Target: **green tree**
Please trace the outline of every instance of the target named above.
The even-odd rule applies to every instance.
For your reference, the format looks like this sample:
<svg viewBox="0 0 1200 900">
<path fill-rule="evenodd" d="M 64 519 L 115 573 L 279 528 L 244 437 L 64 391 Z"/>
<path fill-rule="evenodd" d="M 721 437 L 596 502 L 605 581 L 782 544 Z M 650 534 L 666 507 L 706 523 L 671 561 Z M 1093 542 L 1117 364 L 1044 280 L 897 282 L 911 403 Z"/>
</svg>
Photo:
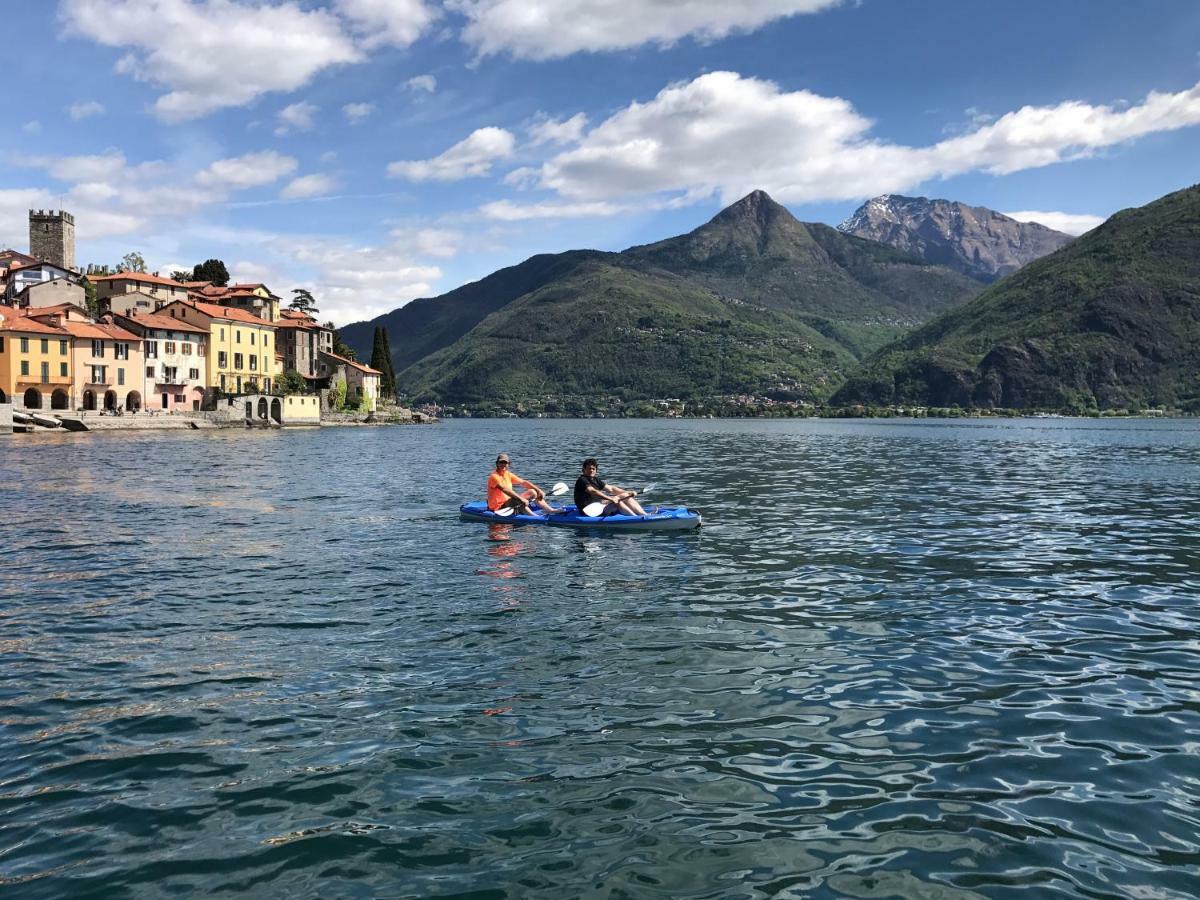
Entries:
<svg viewBox="0 0 1200 900">
<path fill-rule="evenodd" d="M 180 270 L 175 270 L 171 272 L 169 277 L 173 280 L 179 282 L 187 282 L 193 280 L 193 274 L 194 273 Z"/>
<path fill-rule="evenodd" d="M 275 387 L 277 392 L 285 395 L 296 394 L 304 392 L 307 387 L 307 383 L 303 377 L 295 370 L 287 370 L 275 379 Z"/>
<path fill-rule="evenodd" d="M 133 272 L 142 273 L 146 272 L 146 264 L 142 255 L 136 251 L 131 251 L 123 256 L 120 263 L 115 266 L 116 270 L 120 272 Z"/>
<path fill-rule="evenodd" d="M 85 293 L 85 306 L 89 314 L 94 318 L 100 315 L 101 311 L 96 294 L 96 287 L 89 279 L 85 278 L 82 283 Z"/>
<path fill-rule="evenodd" d="M 208 281 L 217 286 L 225 286 L 229 283 L 230 275 L 223 261 L 216 259 L 208 259 L 204 263 L 195 265 L 191 280 L 198 281 Z"/>
<path fill-rule="evenodd" d="M 292 290 L 294 296 L 288 308 L 310 315 L 319 311 L 317 306 L 316 301 L 311 292 L 303 288 L 297 288 Z"/>
<path fill-rule="evenodd" d="M 385 372 L 386 382 L 381 388 L 387 396 L 395 398 L 396 394 L 396 378 L 394 370 L 393 360 L 387 326 L 381 327 L 384 352 L 384 359 L 386 363 L 386 369 L 381 370 Z"/>
<path fill-rule="evenodd" d="M 386 344 L 386 330 L 377 326 L 374 331 L 373 349 L 371 358 L 370 366 L 380 372 L 380 391 L 382 395 L 390 397 L 394 395 L 394 383 L 391 379 L 391 367 Z"/>
</svg>

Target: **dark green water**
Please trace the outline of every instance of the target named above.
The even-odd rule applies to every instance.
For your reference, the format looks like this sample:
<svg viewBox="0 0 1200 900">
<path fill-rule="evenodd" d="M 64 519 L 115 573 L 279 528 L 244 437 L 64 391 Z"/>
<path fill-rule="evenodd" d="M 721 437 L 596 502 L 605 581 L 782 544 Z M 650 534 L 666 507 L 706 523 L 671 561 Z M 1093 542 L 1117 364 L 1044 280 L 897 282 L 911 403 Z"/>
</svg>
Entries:
<svg viewBox="0 0 1200 900">
<path fill-rule="evenodd" d="M 1189 421 L 1043 422 L 452 422 L 432 428 L 0 439 L 0 894 L 24 897 L 152 897 L 242 893 L 262 897 L 1194 897 L 1200 894 L 1200 427 Z M 512 453 L 516 471 L 547 484 L 573 476 L 582 455 L 600 456 L 603 476 L 630 486 L 658 482 L 657 500 L 701 507 L 707 524 L 698 535 L 601 535 L 459 523 L 456 505 L 479 496 L 497 450 Z"/>
</svg>

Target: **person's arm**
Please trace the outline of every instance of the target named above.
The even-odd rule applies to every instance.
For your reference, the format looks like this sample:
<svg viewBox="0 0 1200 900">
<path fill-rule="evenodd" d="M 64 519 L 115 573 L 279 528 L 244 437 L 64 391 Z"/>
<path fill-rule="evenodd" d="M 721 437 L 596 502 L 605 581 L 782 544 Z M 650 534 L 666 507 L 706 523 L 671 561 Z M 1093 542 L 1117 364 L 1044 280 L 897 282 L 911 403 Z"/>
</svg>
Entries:
<svg viewBox="0 0 1200 900">
<path fill-rule="evenodd" d="M 616 499 L 618 500 L 634 497 L 636 497 L 637 492 L 633 490 L 621 488 L 619 485 L 611 484 L 607 487 L 617 495 Z"/>
<path fill-rule="evenodd" d="M 589 493 L 606 501 L 616 503 L 619 498 L 611 495 L 589 483 L 585 486 Z"/>
<path fill-rule="evenodd" d="M 542 500 L 545 496 L 545 491 L 531 481 L 519 478 L 514 478 L 513 480 L 514 484 L 518 483 L 530 489 L 534 494 L 535 499 Z"/>
</svg>

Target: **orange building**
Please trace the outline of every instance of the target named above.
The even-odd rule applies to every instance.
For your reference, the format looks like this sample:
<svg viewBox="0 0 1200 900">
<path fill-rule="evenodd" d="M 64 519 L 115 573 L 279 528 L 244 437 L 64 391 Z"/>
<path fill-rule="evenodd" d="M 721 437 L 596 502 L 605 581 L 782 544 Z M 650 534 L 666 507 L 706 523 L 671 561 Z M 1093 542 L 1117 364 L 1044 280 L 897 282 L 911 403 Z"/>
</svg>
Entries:
<svg viewBox="0 0 1200 900">
<path fill-rule="evenodd" d="M 56 316 L 47 316 L 45 321 L 28 317 L 14 307 L 0 306 L 0 402 L 9 402 L 31 409 L 69 409 L 73 370 L 71 350 L 72 336 L 56 322 Z"/>
</svg>

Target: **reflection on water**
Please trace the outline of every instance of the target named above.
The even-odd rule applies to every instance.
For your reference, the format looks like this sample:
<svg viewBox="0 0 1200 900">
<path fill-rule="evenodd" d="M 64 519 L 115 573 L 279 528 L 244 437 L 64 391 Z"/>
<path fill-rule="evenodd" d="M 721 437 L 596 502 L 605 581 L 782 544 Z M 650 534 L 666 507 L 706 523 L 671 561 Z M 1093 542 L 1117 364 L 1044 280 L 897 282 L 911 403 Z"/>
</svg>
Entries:
<svg viewBox="0 0 1200 900">
<path fill-rule="evenodd" d="M 0 581 L 0 884 L 23 897 L 188 895 L 223 892 L 270 896 L 989 897 L 1193 897 L 1200 894 L 1199 754 L 1200 436 L 1192 422 L 457 422 L 430 428 L 0 438 L 0 507 L 5 553 Z M 459 522 L 456 504 L 474 498 L 498 448 L 508 449 L 539 482 L 569 481 L 582 456 L 600 455 L 630 483 L 658 482 L 654 501 L 702 507 L 707 527 L 691 534 L 611 534 Z"/>
</svg>

